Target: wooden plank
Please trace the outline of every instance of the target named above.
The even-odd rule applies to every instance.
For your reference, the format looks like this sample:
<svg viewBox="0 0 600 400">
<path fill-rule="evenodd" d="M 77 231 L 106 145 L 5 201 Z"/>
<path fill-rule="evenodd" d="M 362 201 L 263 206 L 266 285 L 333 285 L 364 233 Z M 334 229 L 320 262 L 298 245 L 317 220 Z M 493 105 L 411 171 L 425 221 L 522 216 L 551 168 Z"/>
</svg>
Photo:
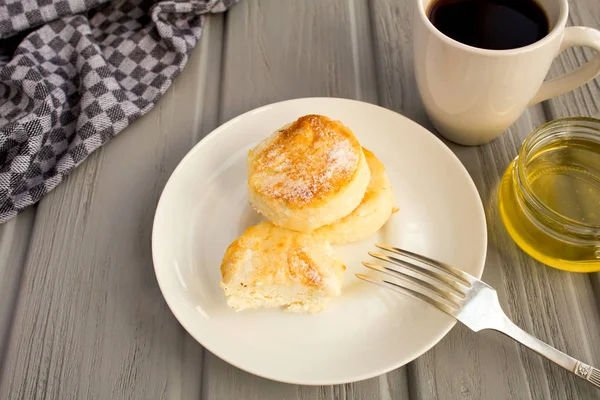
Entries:
<svg viewBox="0 0 600 400">
<path fill-rule="evenodd" d="M 600 325 L 589 282 L 585 275 L 563 273 L 541 265 L 523 253 L 507 235 L 497 212 L 497 187 L 504 170 L 516 154 L 522 141 L 527 134 L 547 119 L 542 106 L 532 108 L 500 138 L 488 145 L 477 147 L 463 147 L 446 142 L 462 161 L 474 180 L 482 198 L 488 222 L 489 244 L 484 279 L 498 290 L 504 309 L 521 327 L 574 356 L 599 365 L 600 350 L 591 344 L 600 333 Z M 438 398 L 534 399 L 541 398 L 591 398 L 596 394 L 587 385 L 508 339 L 492 332 L 473 333 L 464 327 L 458 326 L 433 349 L 410 365 L 408 375 L 411 398 L 421 399 Z M 372 5 L 376 60 L 381 105 L 402 113 L 432 130 L 417 93 L 412 64 L 412 39 L 410 29 L 414 2 L 399 2 L 391 0 L 375 0 Z"/>
<path fill-rule="evenodd" d="M 258 1 L 242 2 L 228 12 L 221 106 L 221 122 L 261 105 L 292 98 L 322 96 L 353 98 L 373 102 L 377 99 L 371 49 L 372 48 L 366 0 L 350 0 L 286 2 L 275 0 L 260 0 Z"/>
<path fill-rule="evenodd" d="M 221 122 L 250 109 L 273 102 L 292 98 L 312 96 L 328 96 L 354 98 L 372 102 L 377 100 L 368 12 L 366 0 L 305 1 L 299 2 L 271 0 L 242 1 L 228 13 L 221 104 Z M 304 387 L 273 382 L 251 375 L 225 363 L 213 355 L 206 353 L 203 369 L 203 399 L 334 399 L 349 398 L 372 399 L 407 399 L 406 378 L 402 369 L 381 377 L 353 384 L 325 387 Z"/>
<path fill-rule="evenodd" d="M 153 272 L 150 243 L 151 227 L 156 205 L 163 186 L 173 169 L 194 143 L 212 127 L 208 119 L 199 131 L 198 114 L 216 115 L 218 79 L 200 73 L 200 68 L 219 72 L 222 37 L 222 16 L 211 16 L 207 21 L 199 49 L 195 51 L 184 71 L 153 111 L 142 118 L 87 160 L 62 184 L 40 202 L 24 273 L 0 387 L 0 399 L 79 399 L 84 398 L 113 399 L 156 399 L 160 398 L 199 399 L 201 391 L 202 348 L 185 332 L 172 315 L 162 297 Z"/>
<path fill-rule="evenodd" d="M 283 400 L 287 399 L 304 400 L 360 399 L 367 400 L 372 399 L 395 400 L 408 399 L 406 375 L 402 370 L 392 372 L 379 377 L 351 384 L 328 386 L 303 386 L 280 383 L 257 377 L 242 371 L 226 363 L 210 353 L 206 352 L 205 361 L 203 368 L 204 374 L 202 399 L 272 399 Z"/>
<path fill-rule="evenodd" d="M 8 341 L 21 280 L 22 272 L 30 242 L 30 238 L 31 232 L 35 218 L 35 207 L 31 207 L 16 217 L 4 224 L 0 225 L 0 292 L 2 295 L 2 300 L 0 303 L 0 375 L 3 370 L 2 365 L 4 358 L 5 349 Z"/>
</svg>

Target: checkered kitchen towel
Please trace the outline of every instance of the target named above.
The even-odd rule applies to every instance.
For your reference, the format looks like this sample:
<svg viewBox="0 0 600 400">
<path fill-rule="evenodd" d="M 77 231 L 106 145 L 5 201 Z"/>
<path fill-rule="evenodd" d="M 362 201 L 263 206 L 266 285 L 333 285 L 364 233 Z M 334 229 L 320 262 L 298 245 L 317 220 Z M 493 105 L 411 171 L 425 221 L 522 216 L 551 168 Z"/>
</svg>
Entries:
<svg viewBox="0 0 600 400">
<path fill-rule="evenodd" d="M 167 1 L 119 0 L 0 0 L 0 223 L 6 221 L 53 189 L 68 173 L 88 156 L 135 120 L 149 111 L 183 68 L 200 35 L 204 13 L 224 11 L 237 0 L 189 0 Z"/>
</svg>

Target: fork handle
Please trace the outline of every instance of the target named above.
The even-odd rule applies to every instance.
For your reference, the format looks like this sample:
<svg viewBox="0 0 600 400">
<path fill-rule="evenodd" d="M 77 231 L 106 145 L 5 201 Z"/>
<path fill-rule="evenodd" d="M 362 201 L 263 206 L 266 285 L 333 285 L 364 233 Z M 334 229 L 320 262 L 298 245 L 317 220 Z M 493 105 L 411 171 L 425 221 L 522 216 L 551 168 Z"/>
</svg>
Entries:
<svg viewBox="0 0 600 400">
<path fill-rule="evenodd" d="M 592 384 L 600 390 L 600 370 L 590 366 L 558 350 L 524 331 L 515 324 L 506 316 L 503 325 L 494 329 L 510 337 L 525 346 L 536 352 L 551 361 L 557 364 Z"/>
</svg>

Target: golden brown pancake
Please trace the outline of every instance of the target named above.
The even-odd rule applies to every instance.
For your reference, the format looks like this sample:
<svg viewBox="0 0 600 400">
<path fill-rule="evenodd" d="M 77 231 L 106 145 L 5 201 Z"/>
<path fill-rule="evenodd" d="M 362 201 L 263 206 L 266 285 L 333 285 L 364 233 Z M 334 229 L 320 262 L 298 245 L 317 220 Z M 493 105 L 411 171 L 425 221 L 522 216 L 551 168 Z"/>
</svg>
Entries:
<svg viewBox="0 0 600 400">
<path fill-rule="evenodd" d="M 337 296 L 341 293 L 342 277 L 345 267 L 333 254 L 331 246 L 325 241 L 319 238 L 278 227 L 270 223 L 265 222 L 247 229 L 242 236 L 233 242 L 226 251 L 221 266 L 222 280 L 221 285 L 227 297 L 228 305 L 237 310 L 265 307 L 285 307 L 288 311 L 303 312 L 313 312 L 320 311 L 331 296 Z"/>
<path fill-rule="evenodd" d="M 359 205 L 365 193 L 370 177 L 370 173 L 361 146 L 350 130 L 340 122 L 318 115 L 306 115 L 277 131 L 249 152 L 248 161 L 248 189 L 250 202 L 256 210 L 276 225 L 302 232 L 310 232 L 319 227 L 332 223 L 348 214 Z"/>
</svg>

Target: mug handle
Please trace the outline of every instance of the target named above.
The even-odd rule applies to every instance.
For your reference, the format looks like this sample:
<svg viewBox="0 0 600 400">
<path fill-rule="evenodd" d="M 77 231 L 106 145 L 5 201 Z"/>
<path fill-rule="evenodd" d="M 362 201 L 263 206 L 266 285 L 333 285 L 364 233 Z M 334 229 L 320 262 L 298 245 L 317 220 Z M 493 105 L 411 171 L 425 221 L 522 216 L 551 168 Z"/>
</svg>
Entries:
<svg viewBox="0 0 600 400">
<path fill-rule="evenodd" d="M 529 104 L 530 106 L 570 91 L 582 85 L 596 77 L 600 72 L 600 31 L 592 28 L 584 27 L 567 27 L 564 31 L 563 39 L 559 50 L 559 54 L 566 49 L 570 47 L 580 46 L 592 48 L 598 53 L 592 60 L 572 71 L 564 75 L 544 82 L 534 97 Z"/>
</svg>

